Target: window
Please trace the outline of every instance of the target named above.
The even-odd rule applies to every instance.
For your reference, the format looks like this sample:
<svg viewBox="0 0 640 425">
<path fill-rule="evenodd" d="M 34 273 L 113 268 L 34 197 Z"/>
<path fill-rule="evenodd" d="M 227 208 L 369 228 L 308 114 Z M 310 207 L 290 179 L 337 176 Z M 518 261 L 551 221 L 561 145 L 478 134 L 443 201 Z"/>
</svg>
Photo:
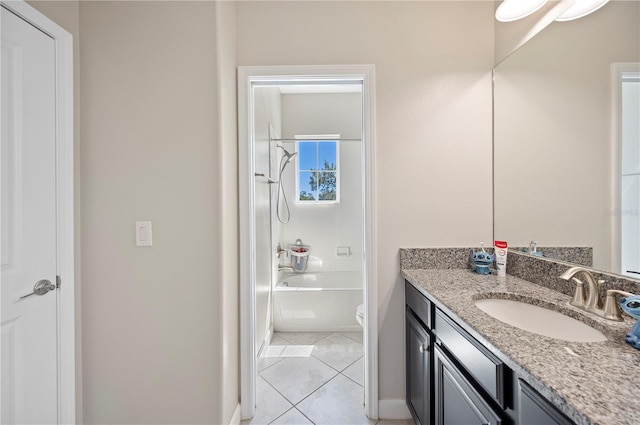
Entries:
<svg viewBox="0 0 640 425">
<path fill-rule="evenodd" d="M 339 194 L 339 140 L 316 140 L 310 139 L 308 140 L 297 140 L 296 147 L 299 157 L 297 162 L 296 185 L 296 203 L 338 203 L 340 199 Z"/>
</svg>

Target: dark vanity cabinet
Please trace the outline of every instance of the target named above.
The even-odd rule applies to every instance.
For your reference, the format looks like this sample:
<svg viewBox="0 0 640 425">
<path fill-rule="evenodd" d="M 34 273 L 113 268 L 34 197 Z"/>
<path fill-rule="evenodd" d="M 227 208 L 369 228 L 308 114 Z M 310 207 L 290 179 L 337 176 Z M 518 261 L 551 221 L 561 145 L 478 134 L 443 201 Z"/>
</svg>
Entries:
<svg viewBox="0 0 640 425">
<path fill-rule="evenodd" d="M 517 398 L 519 406 L 519 418 L 518 423 L 521 425 L 571 425 L 574 423 L 567 418 L 555 408 L 552 404 L 539 394 L 525 382 L 517 379 Z"/>
<path fill-rule="evenodd" d="M 416 423 L 422 425 L 429 425 L 431 413 L 431 378 L 430 376 L 432 357 L 431 335 L 423 327 L 414 314 L 408 311 L 406 315 L 406 325 L 407 351 L 406 355 L 407 379 L 407 401 L 411 409 Z"/>
<path fill-rule="evenodd" d="M 517 376 L 493 353 L 464 329 L 463 325 L 438 308 L 411 284 L 406 281 L 405 288 L 406 344 L 406 392 L 407 404 L 417 425 L 481 425 L 517 424 L 528 425 L 569 425 L 573 423 L 557 410 L 553 405 Z"/>
<path fill-rule="evenodd" d="M 460 370 L 437 345 L 434 349 L 435 385 L 435 424 L 440 425 L 448 424 L 487 425 L 495 425 L 502 424 L 501 418 L 475 389 L 471 383 L 465 378 Z"/>
<path fill-rule="evenodd" d="M 435 425 L 455 424 L 482 425 L 495 425 L 502 424 L 502 411 L 505 407 L 505 368 L 504 364 L 470 336 L 460 326 L 439 310 L 435 312 L 435 326 L 438 343 L 434 350 L 435 400 Z"/>
<path fill-rule="evenodd" d="M 431 322 L 431 303 L 408 283 L 405 289 L 406 311 L 406 396 L 408 405 L 416 425 L 432 425 L 432 379 L 431 374 L 432 368 L 433 338 L 430 330 Z"/>
</svg>

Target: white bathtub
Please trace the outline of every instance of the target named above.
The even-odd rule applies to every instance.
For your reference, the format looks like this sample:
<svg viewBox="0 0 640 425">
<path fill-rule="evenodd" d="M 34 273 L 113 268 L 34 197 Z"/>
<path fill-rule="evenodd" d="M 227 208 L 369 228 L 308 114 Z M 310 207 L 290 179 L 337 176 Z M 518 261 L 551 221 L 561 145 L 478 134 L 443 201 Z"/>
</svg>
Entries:
<svg viewBox="0 0 640 425">
<path fill-rule="evenodd" d="M 274 330 L 285 332 L 299 332 L 308 331 L 312 332 L 331 331 L 358 331 L 362 330 L 355 319 L 357 306 L 363 303 L 363 272 L 320 272 L 316 273 L 285 274 L 274 289 L 273 297 L 274 303 Z"/>
</svg>

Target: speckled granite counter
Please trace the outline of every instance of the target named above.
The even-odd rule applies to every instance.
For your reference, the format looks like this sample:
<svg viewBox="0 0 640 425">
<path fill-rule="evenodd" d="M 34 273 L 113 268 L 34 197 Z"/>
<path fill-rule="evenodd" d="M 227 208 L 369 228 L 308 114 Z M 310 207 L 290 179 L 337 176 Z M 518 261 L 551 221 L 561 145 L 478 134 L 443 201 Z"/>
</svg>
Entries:
<svg viewBox="0 0 640 425">
<path fill-rule="evenodd" d="M 401 274 L 405 279 L 435 302 L 436 306 L 449 315 L 464 322 L 466 330 L 481 342 L 515 372 L 578 424 L 594 424 L 611 425 L 640 423 L 640 381 L 637 374 L 640 369 L 640 352 L 624 342 L 624 336 L 632 326 L 633 320 L 629 317 L 625 323 L 612 322 L 567 305 L 570 298 L 566 295 L 509 275 L 505 279 L 492 275 L 478 275 L 467 269 L 404 269 Z M 609 338 L 607 342 L 585 343 L 567 342 L 538 335 L 510 326 L 486 314 L 474 305 L 474 301 L 482 298 L 502 298 L 519 300 L 552 308 L 582 321 L 601 331 Z"/>
</svg>

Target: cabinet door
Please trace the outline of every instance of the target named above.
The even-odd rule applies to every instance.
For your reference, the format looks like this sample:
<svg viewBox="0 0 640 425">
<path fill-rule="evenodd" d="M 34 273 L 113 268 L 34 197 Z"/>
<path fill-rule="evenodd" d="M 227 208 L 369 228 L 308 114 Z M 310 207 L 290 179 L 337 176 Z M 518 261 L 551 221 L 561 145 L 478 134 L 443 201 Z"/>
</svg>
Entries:
<svg viewBox="0 0 640 425">
<path fill-rule="evenodd" d="M 435 400 L 436 425 L 497 425 L 502 423 L 501 419 L 491 407 L 472 386 L 438 346 L 434 346 Z"/>
<path fill-rule="evenodd" d="M 431 400 L 430 402 L 431 386 L 431 365 L 430 361 L 431 353 L 431 340 L 429 334 L 415 317 L 408 307 L 406 310 L 406 391 L 407 403 L 415 420 L 418 425 L 431 425 Z"/>
<path fill-rule="evenodd" d="M 519 410 L 519 425 L 571 425 L 574 423 L 566 417 L 545 399 L 522 380 L 518 380 Z"/>
</svg>

